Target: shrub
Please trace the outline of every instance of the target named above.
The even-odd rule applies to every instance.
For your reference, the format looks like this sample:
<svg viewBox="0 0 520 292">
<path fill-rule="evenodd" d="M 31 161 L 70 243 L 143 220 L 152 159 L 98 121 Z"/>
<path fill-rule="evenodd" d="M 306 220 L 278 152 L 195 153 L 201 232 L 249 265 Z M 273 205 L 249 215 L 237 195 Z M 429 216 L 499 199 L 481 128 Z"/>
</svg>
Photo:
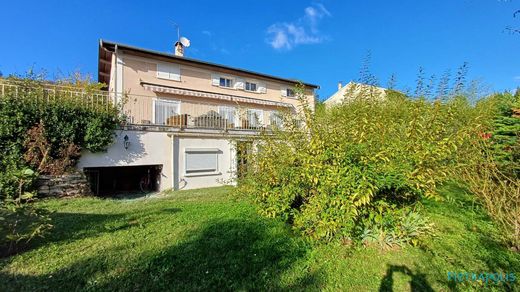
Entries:
<svg viewBox="0 0 520 292">
<path fill-rule="evenodd" d="M 106 99 L 99 103 L 99 97 L 92 94 L 99 86 L 83 82 L 66 85 L 73 86 L 63 90 L 56 89 L 49 90 L 44 83 L 30 75 L 26 79 L 14 78 L 7 79 L 0 99 L 0 170 L 0 218 L 2 222 L 0 230 L 0 250 L 8 254 L 16 251 L 19 242 L 27 243 L 32 237 L 42 235 L 49 227 L 49 218 L 40 210 L 34 209 L 29 203 L 34 197 L 33 182 L 38 174 L 62 174 L 70 170 L 76 163 L 83 148 L 94 152 L 101 151 L 112 143 L 115 128 L 120 123 L 117 108 Z"/>
<path fill-rule="evenodd" d="M 88 91 L 80 91 L 85 94 L 78 96 L 69 96 L 70 91 L 58 91 L 51 95 L 39 81 L 25 79 L 12 81 L 17 87 L 8 87 L 4 95 L 0 99 L 0 152 L 10 154 L 0 158 L 0 167 L 18 169 L 25 167 L 31 167 L 41 173 L 61 174 L 74 165 L 79 157 L 79 152 L 84 149 L 94 152 L 100 152 L 112 143 L 114 131 L 119 122 L 118 112 L 115 106 L 105 103 L 97 104 L 93 103 Z M 0 198 L 5 198 L 13 195 L 9 182 L 12 175 L 5 173 L 6 177 L 0 178 Z"/>
<path fill-rule="evenodd" d="M 266 216 L 282 218 L 311 239 L 327 241 L 338 239 L 361 241 L 378 238 L 384 242 L 401 243 L 411 242 L 416 243 L 418 236 L 430 232 L 431 227 L 419 211 L 412 211 L 422 198 L 441 199 L 436 192 L 437 186 L 449 179 L 461 168 L 461 153 L 476 153 L 473 146 L 480 138 L 479 134 L 486 128 L 490 113 L 476 110 L 464 97 L 456 97 L 443 102 L 409 98 L 398 92 L 389 91 L 384 99 L 376 94 L 360 95 L 339 106 L 312 114 L 304 104 L 301 115 L 305 116 L 306 126 L 303 130 L 290 124 L 290 115 L 285 116 L 285 130 L 264 135 L 257 143 L 258 149 L 249 160 L 252 164 L 245 178 L 240 181 L 239 193 L 250 194 L 259 207 L 260 212 Z"/>
</svg>

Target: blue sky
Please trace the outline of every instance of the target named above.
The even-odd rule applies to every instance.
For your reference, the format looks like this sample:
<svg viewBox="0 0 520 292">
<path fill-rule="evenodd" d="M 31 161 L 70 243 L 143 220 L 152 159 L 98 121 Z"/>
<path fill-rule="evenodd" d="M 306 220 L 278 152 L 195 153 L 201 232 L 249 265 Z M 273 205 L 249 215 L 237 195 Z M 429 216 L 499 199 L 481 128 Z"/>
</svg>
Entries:
<svg viewBox="0 0 520 292">
<path fill-rule="evenodd" d="M 384 86 L 392 72 L 397 76 L 397 85 L 401 88 L 414 88 L 419 66 L 423 66 L 427 76 L 434 74 L 438 76 L 448 69 L 454 71 L 464 62 L 469 62 L 469 78 L 478 80 L 489 90 L 513 89 L 520 86 L 520 34 L 512 35 L 504 29 L 509 26 L 520 26 L 520 17 L 513 18 L 512 13 L 520 7 L 520 0 L 460 0 L 312 1 L 123 1 L 5 1 L 0 12 L 3 29 L 0 41 L 0 71 L 5 75 L 24 72 L 32 66 L 47 69 L 51 78 L 59 73 L 66 74 L 76 70 L 97 76 L 97 45 L 100 38 L 170 53 L 177 34 L 173 22 L 180 24 L 181 34 L 188 37 L 193 45 L 185 53 L 191 57 L 289 78 L 295 78 L 320 85 L 319 95 L 322 100 L 337 90 L 337 81 L 347 82 L 358 78 L 360 69 L 367 52 L 371 52 L 371 70 Z"/>
</svg>

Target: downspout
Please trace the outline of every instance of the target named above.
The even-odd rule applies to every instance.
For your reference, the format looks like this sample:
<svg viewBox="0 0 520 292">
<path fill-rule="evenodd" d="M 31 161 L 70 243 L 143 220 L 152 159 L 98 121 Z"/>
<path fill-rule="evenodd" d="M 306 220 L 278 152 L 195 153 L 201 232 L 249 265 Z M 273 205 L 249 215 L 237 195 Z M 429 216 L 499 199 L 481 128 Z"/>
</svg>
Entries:
<svg viewBox="0 0 520 292">
<path fill-rule="evenodd" d="M 118 46 L 116 43 L 114 52 L 116 53 L 114 54 L 115 60 L 115 67 L 116 67 L 114 71 L 115 73 L 115 77 L 114 82 L 115 80 L 114 90 L 115 92 L 114 101 L 117 106 L 118 100 L 118 94 L 119 90 L 118 85 L 119 81 L 118 80 L 118 68 L 119 64 L 118 59 Z"/>
<path fill-rule="evenodd" d="M 172 190 L 177 190 L 178 188 L 178 186 L 176 184 L 176 180 L 175 167 L 176 163 L 175 146 L 175 139 L 176 135 L 173 133 L 168 133 L 170 134 L 166 134 L 171 138 L 171 182 Z"/>
</svg>

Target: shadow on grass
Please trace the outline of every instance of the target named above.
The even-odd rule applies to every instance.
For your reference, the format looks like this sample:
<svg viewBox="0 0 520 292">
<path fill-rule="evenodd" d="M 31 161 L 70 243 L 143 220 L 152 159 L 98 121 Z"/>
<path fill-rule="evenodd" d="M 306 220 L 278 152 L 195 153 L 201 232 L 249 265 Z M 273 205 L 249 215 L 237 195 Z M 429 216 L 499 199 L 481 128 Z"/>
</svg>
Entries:
<svg viewBox="0 0 520 292">
<path fill-rule="evenodd" d="M 128 191 L 126 192 L 118 192 L 108 193 L 97 196 L 97 197 L 105 199 L 122 200 L 140 200 L 145 199 L 154 198 L 160 195 L 162 193 L 155 191 L 145 191 L 147 192 L 136 191 L 132 192 Z"/>
<path fill-rule="evenodd" d="M 410 277 L 411 277 L 410 286 L 410 290 L 413 292 L 419 291 L 424 292 L 432 292 L 434 291 L 426 279 L 426 275 L 418 272 L 414 274 L 407 266 L 401 265 L 400 266 L 394 265 L 389 265 L 385 275 L 381 282 L 379 290 L 381 292 L 389 292 L 393 291 L 394 273 L 401 273 Z"/>
<path fill-rule="evenodd" d="M 28 243 L 24 244 L 23 242 L 18 243 L 16 251 L 11 254 L 0 252 L 0 255 L 6 255 L 3 257 L 10 255 L 20 254 L 47 244 L 68 241 L 80 240 L 87 237 L 98 236 L 105 233 L 110 233 L 139 226 L 143 223 L 143 218 L 136 214 L 128 213 L 104 214 L 76 213 L 47 212 L 47 216 L 51 217 L 51 223 L 53 226 L 49 232 L 42 238 L 38 237 L 34 238 Z M 155 213 L 177 213 L 183 211 L 179 208 L 164 208 L 160 210 L 146 213 L 149 217 L 157 214 Z M 31 220 L 21 220 L 22 224 L 30 224 Z"/>
<path fill-rule="evenodd" d="M 85 289 L 106 290 L 160 291 L 165 290 L 185 291 L 218 290 L 270 290 L 319 289 L 320 283 L 317 274 L 298 271 L 298 275 L 286 281 L 282 276 L 300 259 L 306 256 L 308 247 L 304 242 L 287 234 L 287 230 L 271 227 L 262 220 L 228 220 L 209 223 L 182 243 L 159 250 L 146 251 L 138 256 L 137 260 L 131 264 L 108 262 L 103 254 L 92 258 L 84 259 L 54 273 L 39 276 L 13 275 L 0 271 L 0 282 L 15 291 L 36 289 L 53 290 L 81 290 Z M 94 279 L 101 275 L 101 279 Z"/>
</svg>

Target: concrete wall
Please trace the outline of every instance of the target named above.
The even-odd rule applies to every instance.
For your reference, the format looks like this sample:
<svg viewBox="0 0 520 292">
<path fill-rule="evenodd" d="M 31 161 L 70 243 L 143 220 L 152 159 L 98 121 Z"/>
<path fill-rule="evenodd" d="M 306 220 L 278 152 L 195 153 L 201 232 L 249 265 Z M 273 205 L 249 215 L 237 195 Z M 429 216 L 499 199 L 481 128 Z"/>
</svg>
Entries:
<svg viewBox="0 0 520 292">
<path fill-rule="evenodd" d="M 167 132 L 154 132 L 148 131 L 123 130 L 117 131 L 115 141 L 104 153 L 97 153 L 84 152 L 77 166 L 81 170 L 87 167 L 139 166 L 144 165 L 162 165 L 160 189 L 162 191 L 173 188 L 178 189 L 191 189 L 218 186 L 231 183 L 236 169 L 236 154 L 234 143 L 230 140 L 225 138 L 173 137 L 169 137 Z M 218 174 L 195 176 L 186 175 L 185 164 L 185 152 L 187 148 L 193 149 L 200 148 L 211 148 L 219 150 L 218 159 Z M 124 148 L 124 135 L 129 137 L 129 149 Z"/>
<path fill-rule="evenodd" d="M 173 150 L 174 154 L 177 158 L 174 164 L 174 169 L 179 169 L 174 173 L 175 181 L 174 185 L 175 189 L 192 189 L 219 186 L 230 184 L 234 184 L 233 180 L 236 170 L 236 154 L 234 142 L 228 139 L 218 138 L 196 138 L 176 137 Z M 196 149 L 198 148 L 211 148 L 219 150 L 218 157 L 218 173 L 211 175 L 191 176 L 186 174 L 186 170 L 185 153 L 186 149 Z"/>
<path fill-rule="evenodd" d="M 172 172 L 172 138 L 168 137 L 167 132 L 128 131 L 121 130 L 116 132 L 117 137 L 112 145 L 104 153 L 91 153 L 87 151 L 84 152 L 76 168 L 81 170 L 86 167 L 128 166 L 151 165 L 162 165 L 162 169 L 160 191 L 172 188 L 173 175 Z M 130 143 L 128 149 L 124 149 L 124 136 L 127 135 Z"/>
</svg>

